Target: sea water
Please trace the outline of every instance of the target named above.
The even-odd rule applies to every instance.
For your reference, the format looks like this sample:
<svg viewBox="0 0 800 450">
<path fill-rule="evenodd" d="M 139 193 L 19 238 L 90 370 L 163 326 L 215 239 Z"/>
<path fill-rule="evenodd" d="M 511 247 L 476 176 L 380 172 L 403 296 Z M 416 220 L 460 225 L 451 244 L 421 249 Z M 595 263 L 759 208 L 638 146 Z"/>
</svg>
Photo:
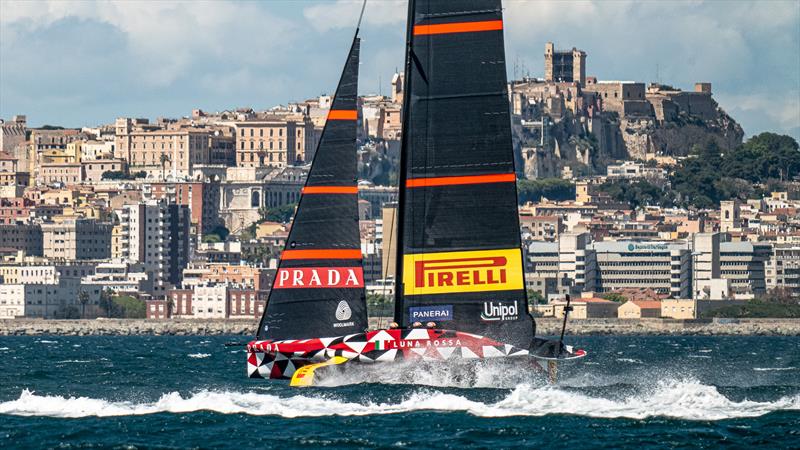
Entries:
<svg viewBox="0 0 800 450">
<path fill-rule="evenodd" d="M 800 338 L 788 337 L 573 337 L 569 342 L 590 352 L 583 361 L 561 368 L 559 384 L 552 386 L 528 366 L 482 365 L 466 373 L 443 366 L 422 368 L 408 364 L 378 366 L 329 374 L 318 388 L 290 389 L 285 381 L 246 379 L 244 351 L 222 345 L 235 337 L 47 337 L 0 337 L 0 448 L 167 448 L 320 447 L 495 448 L 518 447 L 559 448 L 763 447 L 788 449 L 800 447 Z"/>
</svg>

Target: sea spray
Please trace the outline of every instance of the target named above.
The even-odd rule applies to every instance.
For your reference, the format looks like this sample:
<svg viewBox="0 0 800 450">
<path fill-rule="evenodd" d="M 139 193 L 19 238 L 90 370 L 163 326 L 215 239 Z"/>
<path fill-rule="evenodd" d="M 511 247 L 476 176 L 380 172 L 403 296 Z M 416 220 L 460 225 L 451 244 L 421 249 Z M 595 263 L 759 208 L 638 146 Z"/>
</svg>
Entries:
<svg viewBox="0 0 800 450">
<path fill-rule="evenodd" d="M 521 416 L 569 415 L 602 418 L 619 418 L 642 419 L 652 417 L 664 417 L 688 420 L 718 420 L 746 417 L 755 417 L 781 410 L 800 410 L 800 395 L 784 397 L 766 403 L 746 400 L 736 402 L 727 398 L 714 387 L 705 385 L 693 380 L 668 380 L 658 383 L 652 392 L 644 392 L 625 398 L 603 398 L 550 386 L 519 385 L 497 402 L 485 402 L 473 400 L 462 395 L 423 388 L 394 403 L 366 401 L 355 402 L 329 395 L 302 394 L 283 396 L 250 392 L 201 391 L 185 396 L 175 392 L 165 394 L 155 402 L 110 401 L 94 398 L 38 395 L 25 389 L 17 400 L 0 403 L 0 414 L 73 418 L 95 416 L 99 417 L 211 411 L 224 414 L 268 415 L 288 418 L 334 416 L 359 416 L 406 413 L 420 411 L 463 412 L 482 418 Z"/>
</svg>

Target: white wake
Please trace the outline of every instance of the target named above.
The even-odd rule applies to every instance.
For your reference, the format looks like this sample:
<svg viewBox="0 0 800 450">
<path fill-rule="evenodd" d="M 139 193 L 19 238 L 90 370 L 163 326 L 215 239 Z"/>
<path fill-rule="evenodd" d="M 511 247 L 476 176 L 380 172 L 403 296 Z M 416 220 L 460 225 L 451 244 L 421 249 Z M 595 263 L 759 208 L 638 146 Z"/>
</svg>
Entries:
<svg viewBox="0 0 800 450">
<path fill-rule="evenodd" d="M 537 387 L 521 385 L 512 390 L 502 400 L 492 403 L 485 403 L 454 394 L 444 393 L 428 388 L 419 388 L 395 403 L 377 402 L 355 402 L 334 398 L 329 391 L 325 395 L 305 394 L 286 396 L 257 393 L 201 391 L 185 397 L 175 392 L 164 394 L 158 401 L 141 403 L 80 397 L 45 396 L 24 390 L 18 399 L 0 403 L 0 414 L 73 418 L 93 416 L 99 417 L 206 411 L 228 414 L 270 415 L 284 417 L 357 416 L 404 413 L 420 411 L 464 412 L 479 417 L 537 416 L 561 414 L 603 418 L 631 418 L 666 417 L 693 420 L 718 420 L 743 417 L 754 417 L 781 410 L 800 410 L 800 395 L 785 397 L 770 402 L 744 401 L 733 401 L 718 392 L 716 388 L 693 381 L 679 381 L 673 380 L 657 384 L 652 391 L 615 399 L 590 396 L 549 386 Z"/>
</svg>

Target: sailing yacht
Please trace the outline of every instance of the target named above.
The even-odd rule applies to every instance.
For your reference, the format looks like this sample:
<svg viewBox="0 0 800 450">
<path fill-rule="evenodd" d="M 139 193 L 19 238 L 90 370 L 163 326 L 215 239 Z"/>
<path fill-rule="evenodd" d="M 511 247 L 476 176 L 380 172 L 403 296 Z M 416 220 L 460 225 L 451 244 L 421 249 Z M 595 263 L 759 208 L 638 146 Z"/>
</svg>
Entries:
<svg viewBox="0 0 800 450">
<path fill-rule="evenodd" d="M 535 323 L 528 311 L 519 220 L 500 0 L 409 0 L 400 174 L 394 324 L 388 329 L 368 330 L 357 215 L 356 142 L 359 39 L 357 30 L 318 147 L 255 340 L 247 344 L 249 377 L 291 378 L 293 385 L 311 385 L 316 367 L 337 364 L 393 362 L 397 360 L 439 361 L 521 357 L 550 367 L 551 378 L 557 361 L 583 357 L 586 352 L 562 345 L 561 340 L 535 339 Z"/>
</svg>

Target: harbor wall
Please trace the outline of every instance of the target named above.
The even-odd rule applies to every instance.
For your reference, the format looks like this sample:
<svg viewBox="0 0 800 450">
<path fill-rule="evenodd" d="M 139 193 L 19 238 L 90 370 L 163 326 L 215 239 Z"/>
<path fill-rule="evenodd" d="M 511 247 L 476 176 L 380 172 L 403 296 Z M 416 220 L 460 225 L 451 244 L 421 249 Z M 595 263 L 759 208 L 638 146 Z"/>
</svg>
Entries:
<svg viewBox="0 0 800 450">
<path fill-rule="evenodd" d="M 80 320 L 0 319 L 0 336 L 15 335 L 231 335 L 252 336 L 258 322 L 249 320 L 179 320 L 110 319 Z M 757 335 L 800 336 L 800 319 L 724 319 L 702 320 L 636 319 L 588 319 L 569 321 L 566 335 Z M 539 318 L 537 322 L 537 335 L 559 335 L 561 328 L 561 319 Z M 370 318 L 370 327 L 386 326 L 390 319 Z"/>
</svg>

